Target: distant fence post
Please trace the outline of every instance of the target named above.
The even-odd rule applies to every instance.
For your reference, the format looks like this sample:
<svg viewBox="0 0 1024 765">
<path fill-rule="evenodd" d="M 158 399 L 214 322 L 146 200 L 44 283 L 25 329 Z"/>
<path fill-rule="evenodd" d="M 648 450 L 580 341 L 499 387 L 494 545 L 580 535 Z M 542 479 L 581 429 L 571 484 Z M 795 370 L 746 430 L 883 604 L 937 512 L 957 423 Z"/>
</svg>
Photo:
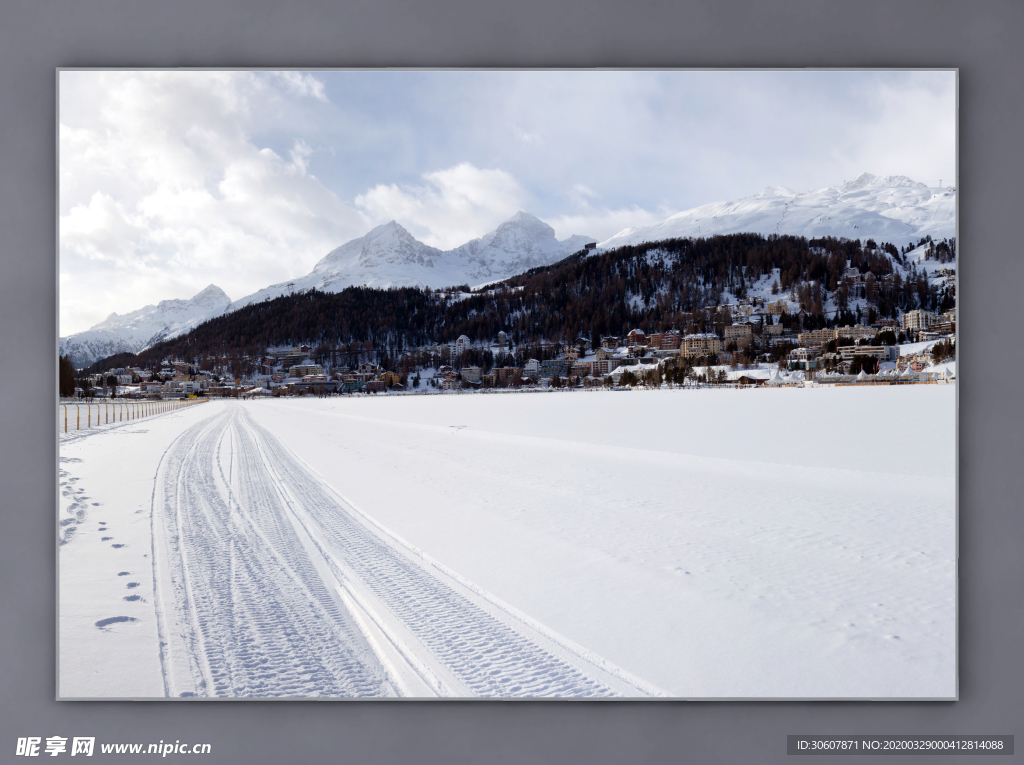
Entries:
<svg viewBox="0 0 1024 765">
<path fill-rule="evenodd" d="M 80 430 L 80 405 L 75 403 L 76 409 L 76 430 Z"/>
<path fill-rule="evenodd" d="M 66 404 L 62 404 L 63 407 L 65 411 L 64 410 L 65 429 L 65 433 L 67 433 L 68 424 L 67 421 L 67 406 Z"/>
</svg>

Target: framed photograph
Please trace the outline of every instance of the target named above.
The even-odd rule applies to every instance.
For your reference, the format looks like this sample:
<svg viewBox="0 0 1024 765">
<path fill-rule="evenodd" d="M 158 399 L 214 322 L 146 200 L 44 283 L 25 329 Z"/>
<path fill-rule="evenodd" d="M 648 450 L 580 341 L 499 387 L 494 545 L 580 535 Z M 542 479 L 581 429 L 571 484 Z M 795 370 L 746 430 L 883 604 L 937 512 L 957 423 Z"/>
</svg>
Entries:
<svg viewBox="0 0 1024 765">
<path fill-rule="evenodd" d="M 59 401 L 57 405 L 58 699 L 936 699 L 957 699 L 957 70 L 152 70 L 65 69 L 58 72 Z"/>
</svg>

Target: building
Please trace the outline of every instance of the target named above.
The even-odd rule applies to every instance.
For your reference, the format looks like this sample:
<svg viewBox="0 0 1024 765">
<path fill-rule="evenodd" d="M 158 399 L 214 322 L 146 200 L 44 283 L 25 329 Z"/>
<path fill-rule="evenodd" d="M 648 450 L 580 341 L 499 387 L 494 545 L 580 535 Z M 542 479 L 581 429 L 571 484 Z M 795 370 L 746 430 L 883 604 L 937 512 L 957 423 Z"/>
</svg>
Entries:
<svg viewBox="0 0 1024 765">
<path fill-rule="evenodd" d="M 771 315 L 779 315 L 788 313 L 786 301 L 782 300 L 778 300 L 778 301 L 768 304 L 767 309 L 767 313 Z"/>
<path fill-rule="evenodd" d="M 591 362 L 591 374 L 596 377 L 600 376 L 604 376 L 609 374 L 621 365 L 621 359 L 609 358 L 603 358 Z"/>
<path fill-rule="evenodd" d="M 789 365 L 790 369 L 799 369 L 808 370 L 813 369 L 819 366 L 818 355 L 814 349 L 808 348 L 796 348 L 788 354 Z"/>
<path fill-rule="evenodd" d="M 898 350 L 898 346 L 885 346 L 856 345 L 852 346 L 842 346 L 837 349 L 837 352 L 843 361 L 850 361 L 856 356 L 868 356 L 883 361 L 892 361 L 896 360 Z"/>
<path fill-rule="evenodd" d="M 653 333 L 647 337 L 647 345 L 652 348 L 661 348 L 661 343 L 664 337 L 664 333 Z"/>
<path fill-rule="evenodd" d="M 535 379 L 538 375 L 540 370 L 540 362 L 536 359 L 529 359 L 524 365 L 524 373 L 530 377 Z"/>
<path fill-rule="evenodd" d="M 571 371 L 571 375 L 575 377 L 586 377 L 590 375 L 592 371 L 592 362 L 586 361 L 577 361 L 572 364 Z"/>
<path fill-rule="evenodd" d="M 452 360 L 456 359 L 470 347 L 470 340 L 466 335 L 461 335 L 455 342 L 450 344 L 450 353 Z"/>
<path fill-rule="evenodd" d="M 463 381 L 473 384 L 478 384 L 481 382 L 482 372 L 481 368 L 476 366 L 471 366 L 462 368 L 461 373 Z"/>
<path fill-rule="evenodd" d="M 498 367 L 493 369 L 498 385 L 503 387 L 510 383 L 513 380 L 522 375 L 522 369 L 515 367 Z"/>
<path fill-rule="evenodd" d="M 640 329 L 634 329 L 629 332 L 626 339 L 629 346 L 631 347 L 639 345 L 647 345 L 647 341 L 646 334 Z"/>
<path fill-rule="evenodd" d="M 726 345 L 734 341 L 738 347 L 744 347 L 750 343 L 752 339 L 752 326 L 748 323 L 740 323 L 731 325 L 724 327 L 724 341 Z"/>
<path fill-rule="evenodd" d="M 722 349 L 722 344 L 718 336 L 712 333 L 696 333 L 686 335 L 682 338 L 681 355 L 689 357 L 696 357 L 710 355 L 719 353 Z"/>
<path fill-rule="evenodd" d="M 915 373 L 919 373 L 928 366 L 928 361 L 926 357 L 922 355 L 899 356 L 896 362 L 898 371 L 902 373 L 908 368 Z"/>
<path fill-rule="evenodd" d="M 538 373 L 540 377 L 549 377 L 558 376 L 563 377 L 567 375 L 569 371 L 569 362 L 564 359 L 549 359 L 540 362 L 540 367 Z"/>
<path fill-rule="evenodd" d="M 507 348 L 508 344 L 508 334 L 504 331 L 499 331 L 497 334 L 497 345 Z"/>
<path fill-rule="evenodd" d="M 936 322 L 937 318 L 933 313 L 919 309 L 905 313 L 901 320 L 901 327 L 905 330 L 911 330 L 926 329 Z"/>
<path fill-rule="evenodd" d="M 392 371 L 386 371 L 381 376 L 381 381 L 388 387 L 392 387 L 396 385 L 400 385 L 400 381 L 401 379 L 399 375 Z"/>
<path fill-rule="evenodd" d="M 662 350 L 677 350 L 681 347 L 682 337 L 681 333 L 677 330 L 674 329 L 664 333 L 659 346 Z"/>
<path fill-rule="evenodd" d="M 308 375 L 324 375 L 324 368 L 316 364 L 297 364 L 288 370 L 288 377 L 305 377 Z"/>
<path fill-rule="evenodd" d="M 321 365 L 317 364 L 296 364 L 289 368 L 289 377 L 298 378 L 311 375 L 323 375 L 323 369 Z"/>
<path fill-rule="evenodd" d="M 832 329 L 817 329 L 798 333 L 798 341 L 801 345 L 808 346 L 819 346 L 828 342 L 836 338 L 836 330 Z"/>
<path fill-rule="evenodd" d="M 855 340 L 863 338 L 872 338 L 876 333 L 874 329 L 868 326 L 862 325 L 855 325 L 851 326 L 840 327 L 834 330 L 836 338 L 851 338 Z"/>
<path fill-rule="evenodd" d="M 362 391 L 365 387 L 365 381 L 358 375 L 350 374 L 342 376 L 342 390 L 347 393 L 352 392 L 357 392 Z"/>
</svg>

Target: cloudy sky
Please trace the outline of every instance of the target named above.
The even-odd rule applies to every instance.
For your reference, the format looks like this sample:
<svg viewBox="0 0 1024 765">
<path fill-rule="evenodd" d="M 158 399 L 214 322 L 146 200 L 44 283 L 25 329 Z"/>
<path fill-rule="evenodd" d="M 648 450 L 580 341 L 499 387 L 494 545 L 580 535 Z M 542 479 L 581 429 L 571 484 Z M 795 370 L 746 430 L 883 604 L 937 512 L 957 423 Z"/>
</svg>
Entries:
<svg viewBox="0 0 1024 765">
<path fill-rule="evenodd" d="M 955 181 L 955 74 L 948 72 L 437 72 L 61 72 L 59 105 L 60 335 L 85 330 L 114 312 L 124 313 L 164 299 L 191 297 L 212 282 L 236 299 L 276 282 L 306 274 L 328 251 L 393 218 L 427 244 L 447 250 L 482 235 L 521 209 L 553 225 L 559 238 L 581 233 L 602 240 L 628 226 L 646 225 L 700 204 L 750 195 L 769 185 L 804 191 L 840 184 L 861 174 L 902 175 L 933 185 Z"/>
</svg>

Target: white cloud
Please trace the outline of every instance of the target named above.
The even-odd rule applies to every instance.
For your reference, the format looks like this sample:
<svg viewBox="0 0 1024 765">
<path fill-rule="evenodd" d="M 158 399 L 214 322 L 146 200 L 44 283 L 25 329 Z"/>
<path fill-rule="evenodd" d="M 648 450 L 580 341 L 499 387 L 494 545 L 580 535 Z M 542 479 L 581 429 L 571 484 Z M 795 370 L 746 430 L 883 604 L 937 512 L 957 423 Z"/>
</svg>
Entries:
<svg viewBox="0 0 1024 765">
<path fill-rule="evenodd" d="M 292 164 L 302 173 L 306 173 L 308 168 L 309 160 L 313 153 L 313 149 L 304 141 L 300 139 L 295 142 L 290 154 Z"/>
<path fill-rule="evenodd" d="M 529 196 L 512 175 L 502 170 L 478 168 L 469 163 L 463 162 L 453 167 L 423 174 L 423 185 L 397 184 L 379 184 L 356 197 L 355 202 L 375 224 L 395 219 L 421 241 L 441 249 L 450 249 L 488 232 L 528 204 Z"/>
<path fill-rule="evenodd" d="M 852 178 L 865 171 L 880 175 L 904 175 L 930 185 L 938 185 L 940 178 L 948 185 L 954 182 L 955 171 L 956 117 L 954 93 L 955 79 L 951 72 L 945 78 L 925 77 L 923 73 L 910 73 L 907 80 L 896 85 L 886 82 L 880 84 L 875 97 L 875 110 L 860 127 L 858 141 L 850 139 L 846 151 L 838 147 L 834 154 L 842 164 L 845 177 Z"/>
<path fill-rule="evenodd" d="M 395 218 L 418 238 L 440 248 L 455 247 L 492 229 L 522 208 L 553 224 L 559 237 L 582 233 L 602 240 L 627 227 L 648 225 L 689 207 L 750 194 L 767 185 L 784 185 L 800 191 L 839 183 L 865 172 L 952 183 L 955 164 L 955 76 L 932 72 L 530 72 L 62 72 L 60 79 L 60 179 L 61 333 L 84 329 L 113 311 L 124 312 L 162 299 L 190 297 L 213 281 L 234 297 L 307 272 L 328 251 L 378 224 Z"/>
<path fill-rule="evenodd" d="M 171 297 L 188 298 L 213 282 L 237 298 L 275 282 L 303 274 L 330 249 L 368 230 L 367 218 L 341 200 L 307 171 L 313 151 L 304 140 L 295 139 L 288 160 L 254 142 L 248 130 L 252 112 L 269 101 L 323 98 L 323 85 L 310 76 L 264 76 L 241 72 L 70 72 L 61 74 L 60 147 L 60 250 L 62 278 L 61 335 L 89 328 L 113 311 L 124 312 Z M 74 285 L 89 285 L 89 300 L 82 300 Z"/>
<path fill-rule="evenodd" d="M 540 132 L 529 132 L 516 127 L 515 132 L 516 139 L 525 144 L 539 144 L 544 140 Z"/>
<path fill-rule="evenodd" d="M 593 237 L 597 241 L 602 241 L 628 227 L 638 227 L 660 222 L 675 212 L 666 210 L 651 211 L 635 206 L 620 209 L 592 208 L 573 214 L 566 214 L 555 217 L 546 217 L 545 221 L 555 229 L 557 239 L 562 239 L 577 234 Z"/>
<path fill-rule="evenodd" d="M 302 97 L 311 97 L 324 102 L 328 100 L 325 91 L 324 83 L 313 75 L 307 72 L 286 71 L 270 72 L 269 75 L 283 83 L 284 87 L 294 95 Z"/>
</svg>

